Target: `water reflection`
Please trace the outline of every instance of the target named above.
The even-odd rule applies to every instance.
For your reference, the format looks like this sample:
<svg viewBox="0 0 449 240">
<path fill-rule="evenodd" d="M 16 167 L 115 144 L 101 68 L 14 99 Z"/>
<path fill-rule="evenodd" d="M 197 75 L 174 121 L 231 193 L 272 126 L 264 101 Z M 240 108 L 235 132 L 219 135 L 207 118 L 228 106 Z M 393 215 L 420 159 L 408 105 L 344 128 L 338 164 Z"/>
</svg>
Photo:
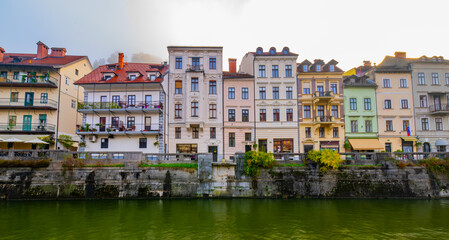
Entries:
<svg viewBox="0 0 449 240">
<path fill-rule="evenodd" d="M 300 238 L 315 239 L 330 238 L 337 239 L 384 238 L 416 238 L 449 239 L 449 200 L 277 200 L 255 199 L 202 199 L 200 200 L 152 200 L 68 201 L 0 201 L 0 239 L 207 239 L 261 239 Z"/>
</svg>

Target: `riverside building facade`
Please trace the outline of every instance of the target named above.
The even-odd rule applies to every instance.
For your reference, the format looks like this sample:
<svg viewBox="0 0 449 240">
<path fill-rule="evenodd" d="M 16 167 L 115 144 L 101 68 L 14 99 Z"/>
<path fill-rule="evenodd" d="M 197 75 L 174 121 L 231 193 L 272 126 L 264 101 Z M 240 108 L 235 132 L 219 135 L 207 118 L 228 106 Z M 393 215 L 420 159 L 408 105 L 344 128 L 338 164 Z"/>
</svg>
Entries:
<svg viewBox="0 0 449 240">
<path fill-rule="evenodd" d="M 223 72 L 223 88 L 225 92 L 223 96 L 224 120 L 223 119 L 224 137 L 224 154 L 226 159 L 231 159 L 237 151 L 243 153 L 252 150 L 252 146 L 254 143 L 254 91 L 254 76 L 247 74 L 236 72 L 237 59 L 229 59 L 229 72 Z"/>
<path fill-rule="evenodd" d="M 169 104 L 168 109 L 168 136 L 170 140 L 168 146 L 168 153 L 202 153 L 206 152 L 213 153 L 213 159 L 216 161 L 223 158 L 223 112 L 222 53 L 222 47 L 168 46 L 169 58 L 169 75 L 167 84 L 165 86 L 168 97 Z"/>
<path fill-rule="evenodd" d="M 330 149 L 343 152 L 344 136 L 344 104 L 342 80 L 343 71 L 335 65 L 339 63 L 333 59 L 327 63 L 320 59 L 316 59 L 313 63 L 307 60 L 305 60 L 298 65 L 298 96 L 300 147 L 301 151 L 305 153 L 311 150 Z"/>
<path fill-rule="evenodd" d="M 72 146 L 72 150 L 76 149 L 78 140 L 76 133 L 76 126 L 82 123 L 82 117 L 77 112 L 77 103 L 79 99 L 83 99 L 83 90 L 73 83 L 93 70 L 87 56 L 66 55 L 66 48 L 49 47 L 39 40 L 36 53 L 8 53 L 0 46 L 0 138 L 4 141 L 0 141 L 0 149 L 36 149 L 39 138 L 46 137 L 53 139 L 54 144 L 46 145 L 49 149 L 63 149 L 63 145 L 57 142 L 60 135 L 69 135 L 75 142 Z M 16 138 L 15 142 L 8 142 L 9 138 Z"/>
<path fill-rule="evenodd" d="M 288 47 L 284 47 L 279 53 L 273 46 L 265 53 L 261 47 L 258 47 L 255 52 L 249 52 L 244 56 L 240 65 L 239 73 L 249 74 L 254 76 L 254 92 L 255 142 L 261 150 L 274 153 L 277 158 L 276 153 L 292 153 L 299 152 L 298 120 L 297 113 L 297 99 L 296 68 L 296 62 L 298 54 L 291 52 Z"/>
<path fill-rule="evenodd" d="M 118 63 L 102 65 L 75 83 L 85 89 L 84 101 L 79 104 L 78 111 L 83 114 L 83 124 L 79 127 L 77 132 L 82 138 L 85 144 L 84 151 L 140 151 L 144 153 L 164 153 L 166 149 L 165 123 L 166 95 L 164 91 L 163 84 L 168 68 L 166 64 L 134 63 L 124 63 L 124 54 L 119 52 Z"/>
</svg>

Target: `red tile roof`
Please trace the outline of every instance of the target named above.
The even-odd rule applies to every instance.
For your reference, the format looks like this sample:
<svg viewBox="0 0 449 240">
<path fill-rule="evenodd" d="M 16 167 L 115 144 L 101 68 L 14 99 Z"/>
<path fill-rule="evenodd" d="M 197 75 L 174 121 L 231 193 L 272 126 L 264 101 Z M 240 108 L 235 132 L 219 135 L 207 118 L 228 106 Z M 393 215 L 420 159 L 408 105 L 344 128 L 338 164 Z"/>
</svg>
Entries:
<svg viewBox="0 0 449 240">
<path fill-rule="evenodd" d="M 163 82 L 163 76 L 168 70 L 168 65 L 160 64 L 136 63 L 125 63 L 123 69 L 118 69 L 118 63 L 113 64 L 102 65 L 90 73 L 74 83 L 77 85 L 90 84 L 99 84 L 122 83 L 141 83 L 145 82 L 149 83 L 154 82 Z M 147 72 L 159 72 L 160 76 L 153 81 L 150 80 L 147 75 Z M 137 72 L 141 75 L 134 80 L 128 79 L 128 73 L 132 73 Z M 113 73 L 116 75 L 111 78 L 105 81 L 103 73 Z"/>
<path fill-rule="evenodd" d="M 255 77 L 249 74 L 241 73 L 235 73 L 223 71 L 223 78 L 229 78 L 227 79 L 232 78 L 253 78 Z"/>
<path fill-rule="evenodd" d="M 81 56 L 67 55 L 63 57 L 53 57 L 49 55 L 47 57 L 40 59 L 36 59 L 37 54 L 12 53 L 5 53 L 4 56 L 3 62 L 0 62 L 0 65 L 24 66 L 35 66 L 54 67 L 63 66 L 80 60 L 88 56 Z"/>
</svg>

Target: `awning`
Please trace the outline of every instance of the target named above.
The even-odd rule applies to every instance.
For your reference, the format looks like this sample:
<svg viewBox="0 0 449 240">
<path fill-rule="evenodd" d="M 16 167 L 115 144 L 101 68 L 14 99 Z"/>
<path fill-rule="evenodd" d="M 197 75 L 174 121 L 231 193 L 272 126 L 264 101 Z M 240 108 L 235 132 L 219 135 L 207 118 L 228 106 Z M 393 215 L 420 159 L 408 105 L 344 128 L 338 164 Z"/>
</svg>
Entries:
<svg viewBox="0 0 449 240">
<path fill-rule="evenodd" d="M 437 146 L 445 146 L 449 145 L 447 141 L 443 139 L 440 139 L 436 141 L 435 144 Z"/>
<path fill-rule="evenodd" d="M 21 140 L 21 142 L 31 141 L 32 140 L 39 139 L 39 137 L 44 137 L 49 135 L 29 135 L 13 134 L 9 134 L 7 135 L 0 135 L 0 139 L 6 140 L 11 138 L 15 138 Z"/>
<path fill-rule="evenodd" d="M 354 150 L 369 150 L 380 149 L 384 149 L 384 148 L 378 139 L 349 139 L 349 141 L 351 145 Z"/>
<path fill-rule="evenodd" d="M 419 140 L 415 137 L 400 137 L 405 141 L 417 141 Z"/>
<path fill-rule="evenodd" d="M 339 141 L 320 141 L 320 148 L 338 148 L 339 146 Z"/>
</svg>

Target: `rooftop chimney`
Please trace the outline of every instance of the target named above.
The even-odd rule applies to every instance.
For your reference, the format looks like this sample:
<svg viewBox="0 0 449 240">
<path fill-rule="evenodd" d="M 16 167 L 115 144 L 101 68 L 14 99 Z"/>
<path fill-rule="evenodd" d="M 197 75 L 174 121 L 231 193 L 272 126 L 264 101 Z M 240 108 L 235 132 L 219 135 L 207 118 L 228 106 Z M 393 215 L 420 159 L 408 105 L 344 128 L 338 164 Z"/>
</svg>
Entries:
<svg viewBox="0 0 449 240">
<path fill-rule="evenodd" d="M 53 47 L 51 49 L 51 55 L 49 56 L 56 57 L 64 57 L 66 53 L 66 49 L 65 48 L 61 48 Z"/>
<path fill-rule="evenodd" d="M 40 59 L 44 58 L 48 56 L 48 49 L 49 49 L 47 45 L 46 45 L 40 41 L 37 44 L 37 56 L 35 56 L 39 59 Z"/>
<path fill-rule="evenodd" d="M 119 53 L 118 55 L 118 59 L 119 69 L 122 69 L 124 66 L 124 53 Z"/>
<path fill-rule="evenodd" d="M 232 73 L 236 73 L 236 67 L 237 59 L 233 58 L 228 58 L 229 66 L 229 72 Z"/>
<path fill-rule="evenodd" d="M 364 62 L 363 60 L 363 65 L 366 66 L 371 66 L 371 62 L 369 60 L 365 60 Z"/>
<path fill-rule="evenodd" d="M 398 58 L 406 58 L 406 52 L 395 52 L 395 57 Z"/>
<path fill-rule="evenodd" d="M 0 48 L 0 62 L 3 62 L 4 54 L 5 50 L 1 47 Z"/>
</svg>

